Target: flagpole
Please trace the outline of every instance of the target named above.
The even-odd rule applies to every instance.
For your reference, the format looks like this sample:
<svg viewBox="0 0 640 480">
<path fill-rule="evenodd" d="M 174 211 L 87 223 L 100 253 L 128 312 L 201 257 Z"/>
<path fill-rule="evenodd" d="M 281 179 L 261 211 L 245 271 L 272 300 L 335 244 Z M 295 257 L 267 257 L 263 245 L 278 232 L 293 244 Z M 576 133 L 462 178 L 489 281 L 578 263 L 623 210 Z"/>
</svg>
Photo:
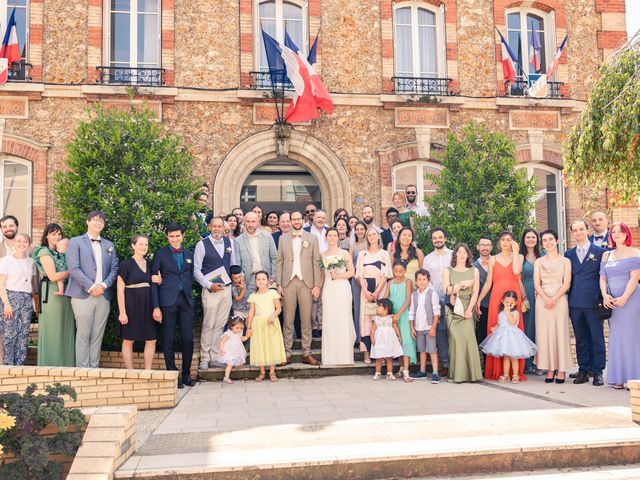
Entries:
<svg viewBox="0 0 640 480">
<path fill-rule="evenodd" d="M 282 115 L 278 105 L 278 100 L 275 88 L 274 81 L 274 70 L 272 70 L 269 59 L 269 55 L 267 51 L 266 43 L 263 34 L 263 45 L 267 59 L 268 66 L 269 70 L 269 77 L 271 81 L 271 86 L 272 94 L 274 98 L 274 102 L 276 110 L 277 122 L 275 122 L 279 125 L 283 123 L 282 120 L 284 117 L 284 101 L 282 108 Z M 262 21 L 260 21 L 261 34 L 264 32 Z"/>
</svg>

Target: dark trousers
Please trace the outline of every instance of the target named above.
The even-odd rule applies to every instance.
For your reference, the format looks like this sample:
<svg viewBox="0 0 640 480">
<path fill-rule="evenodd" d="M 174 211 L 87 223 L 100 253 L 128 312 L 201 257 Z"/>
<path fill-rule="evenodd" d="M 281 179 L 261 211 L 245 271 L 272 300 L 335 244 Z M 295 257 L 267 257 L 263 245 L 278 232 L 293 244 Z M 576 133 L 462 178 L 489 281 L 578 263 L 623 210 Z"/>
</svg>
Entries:
<svg viewBox="0 0 640 480">
<path fill-rule="evenodd" d="M 166 370 L 178 371 L 175 363 L 174 342 L 174 338 L 176 326 L 179 325 L 182 342 L 182 377 L 190 376 L 190 370 L 192 361 L 194 345 L 193 332 L 193 307 L 188 301 L 185 293 L 182 291 L 178 296 L 175 305 L 168 307 L 161 307 L 163 319 L 163 351 L 165 359 Z"/>
<path fill-rule="evenodd" d="M 446 318 L 446 299 L 444 294 L 440 294 L 441 314 L 436 331 L 436 341 L 439 364 L 440 368 L 449 368 L 449 346 L 447 325 Z"/>
<path fill-rule="evenodd" d="M 606 361 L 606 352 L 603 326 L 603 322 L 597 318 L 595 309 L 591 308 L 584 308 L 570 307 L 570 316 L 576 340 L 576 353 L 580 372 L 586 372 L 591 371 L 595 374 L 601 375 L 605 367 Z"/>
<path fill-rule="evenodd" d="M 475 326 L 475 332 L 478 345 L 487 338 L 488 334 L 488 307 L 480 306 L 481 313 Z"/>
</svg>

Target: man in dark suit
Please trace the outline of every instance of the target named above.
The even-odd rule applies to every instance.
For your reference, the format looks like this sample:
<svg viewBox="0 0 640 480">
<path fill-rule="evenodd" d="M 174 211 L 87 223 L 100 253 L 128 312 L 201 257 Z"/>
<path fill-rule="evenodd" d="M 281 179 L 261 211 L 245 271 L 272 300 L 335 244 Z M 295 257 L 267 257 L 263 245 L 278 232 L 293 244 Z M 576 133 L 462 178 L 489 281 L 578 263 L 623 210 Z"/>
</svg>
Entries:
<svg viewBox="0 0 640 480">
<path fill-rule="evenodd" d="M 391 230 L 391 224 L 393 220 L 397 219 L 399 215 L 399 211 L 396 208 L 392 207 L 387 209 L 385 215 L 387 224 L 387 228 L 381 232 L 381 240 L 383 244 L 383 248 L 386 250 L 388 245 L 394 240 Z"/>
<path fill-rule="evenodd" d="M 154 320 L 163 323 L 163 351 L 167 370 L 177 371 L 174 350 L 174 335 L 177 324 L 180 328 L 182 343 L 182 373 L 178 380 L 178 388 L 196 385 L 190 374 L 194 346 L 193 333 L 193 306 L 192 283 L 194 271 L 193 253 L 189 250 L 182 247 L 184 227 L 172 222 L 166 226 L 166 232 L 169 245 L 161 248 L 154 255 L 152 266 L 152 275 L 161 275 L 161 284 L 152 283 L 152 303 Z"/>
<path fill-rule="evenodd" d="M 596 306 L 600 297 L 599 278 L 600 262 L 605 249 L 596 246 L 589 242 L 587 223 L 583 220 L 577 220 L 571 226 L 571 231 L 577 245 L 564 254 L 571 261 L 572 269 L 572 279 L 568 297 L 569 298 L 570 316 L 576 339 L 576 351 L 579 367 L 579 371 L 573 383 L 580 384 L 588 382 L 589 378 L 589 371 L 593 372 L 593 386 L 600 386 L 604 385 L 602 373 L 605 367 L 606 355 L 603 322 L 596 317 Z"/>
</svg>

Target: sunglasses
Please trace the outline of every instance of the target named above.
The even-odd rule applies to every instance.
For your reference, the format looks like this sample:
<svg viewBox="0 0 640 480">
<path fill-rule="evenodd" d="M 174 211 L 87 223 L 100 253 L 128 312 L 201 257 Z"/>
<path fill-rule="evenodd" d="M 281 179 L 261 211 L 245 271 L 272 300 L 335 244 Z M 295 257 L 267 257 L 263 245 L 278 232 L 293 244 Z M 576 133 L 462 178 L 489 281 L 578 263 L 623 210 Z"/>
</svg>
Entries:
<svg viewBox="0 0 640 480">
<path fill-rule="evenodd" d="M 415 195 L 418 193 L 415 191 L 406 191 L 406 194 L 411 195 Z"/>
<path fill-rule="evenodd" d="M 338 218 L 347 219 L 348 217 L 348 215 L 342 214 L 341 214 L 336 217 Z"/>
<path fill-rule="evenodd" d="M 306 215 L 307 214 L 311 213 L 315 213 L 317 211 L 315 210 L 305 210 Z"/>
</svg>

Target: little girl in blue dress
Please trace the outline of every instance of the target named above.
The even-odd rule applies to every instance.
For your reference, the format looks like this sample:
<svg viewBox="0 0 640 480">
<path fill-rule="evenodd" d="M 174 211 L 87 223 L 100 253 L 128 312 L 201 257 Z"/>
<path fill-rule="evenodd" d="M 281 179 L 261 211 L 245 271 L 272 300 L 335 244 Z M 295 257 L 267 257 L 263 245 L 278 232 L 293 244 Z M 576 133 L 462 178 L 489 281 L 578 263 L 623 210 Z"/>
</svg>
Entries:
<svg viewBox="0 0 640 480">
<path fill-rule="evenodd" d="M 495 357 L 503 357 L 503 372 L 509 372 L 511 367 L 513 372 L 518 372 L 519 364 L 519 359 L 528 358 L 534 355 L 537 349 L 536 345 L 529 339 L 523 331 L 518 328 L 519 317 L 519 313 L 516 309 L 517 300 L 518 298 L 516 292 L 510 290 L 505 292 L 498 316 L 498 325 L 492 328 L 492 332 L 479 346 L 484 353 Z M 500 382 L 505 382 L 509 380 L 508 374 L 503 373 L 498 380 Z M 516 373 L 511 379 L 512 383 L 519 383 L 519 377 Z"/>
</svg>

